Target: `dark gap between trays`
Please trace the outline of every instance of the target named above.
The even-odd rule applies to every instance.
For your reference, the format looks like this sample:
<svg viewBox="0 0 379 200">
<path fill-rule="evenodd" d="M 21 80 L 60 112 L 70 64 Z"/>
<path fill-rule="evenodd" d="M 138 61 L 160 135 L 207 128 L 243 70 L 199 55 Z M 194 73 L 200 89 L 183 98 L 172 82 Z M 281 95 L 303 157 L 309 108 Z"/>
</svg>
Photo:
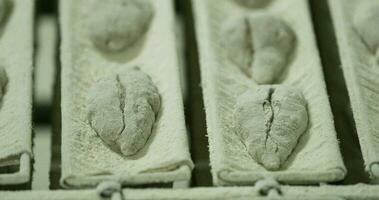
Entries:
<svg viewBox="0 0 379 200">
<path fill-rule="evenodd" d="M 190 134 L 190 146 L 192 159 L 195 165 L 192 175 L 192 180 L 191 187 L 199 187 L 212 186 L 212 179 L 210 171 L 208 143 L 206 128 L 205 114 L 201 84 L 199 59 L 195 33 L 194 20 L 191 1 L 185 0 L 177 0 L 177 12 L 182 15 L 184 20 L 185 45 L 185 61 L 186 66 L 188 99 L 185 108 L 186 122 L 188 126 Z"/>
</svg>

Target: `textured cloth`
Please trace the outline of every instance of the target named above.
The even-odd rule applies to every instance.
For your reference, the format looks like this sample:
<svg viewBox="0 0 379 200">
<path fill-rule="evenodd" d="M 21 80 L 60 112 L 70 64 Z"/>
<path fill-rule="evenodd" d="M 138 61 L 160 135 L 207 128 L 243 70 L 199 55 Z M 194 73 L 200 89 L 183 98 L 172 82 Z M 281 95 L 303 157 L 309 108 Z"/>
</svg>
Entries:
<svg viewBox="0 0 379 200">
<path fill-rule="evenodd" d="M 17 191 L 19 192 L 11 191 L 7 192 L 3 191 L 4 192 L 0 192 L 1 198 L 5 200 L 26 200 L 24 199 L 33 200 L 86 200 L 103 200 L 98 195 L 95 190 L 66 191 L 62 190 L 50 191 L 40 191 L 34 190 L 36 191 Z"/>
<path fill-rule="evenodd" d="M 5 94 L 0 105 L 0 166 L 18 165 L 20 162 L 20 156 L 25 153 L 31 158 L 32 130 L 31 120 L 32 102 L 32 85 L 33 55 L 34 45 L 33 40 L 34 0 L 12 0 L 13 5 L 11 11 L 1 29 L 0 48 L 0 55 L 1 61 L 0 65 L 5 69 L 8 80 Z M 14 181 L 11 175 L 4 175 L 8 178 L 3 177 L 0 173 L 0 184 L 5 184 Z M 25 174 L 22 174 L 23 184 L 29 176 L 29 171 Z M 30 162 L 21 162 L 29 166 L 23 166 L 20 168 L 30 168 Z M 20 174 L 14 174 L 18 179 Z"/>
<path fill-rule="evenodd" d="M 202 200 L 237 199 L 239 200 L 246 199 L 246 200 L 255 199 L 259 200 L 259 192 L 253 187 L 223 187 L 211 188 L 178 189 L 123 189 L 123 199 L 130 200 L 162 199 L 167 200 L 189 200 L 187 199 Z M 305 187 L 293 186 L 282 186 L 281 188 L 283 199 L 294 200 L 292 199 L 311 200 L 341 200 L 345 199 L 364 200 L 374 200 L 379 198 L 378 186 L 359 184 L 361 185 L 345 186 L 317 186 L 313 187 L 309 186 Z M 100 199 L 97 194 L 96 190 L 77 190 L 69 191 L 58 190 L 54 191 L 32 191 L 10 192 L 1 191 L 0 194 L 1 198 L 5 200 L 23 200 L 27 199 L 32 200 L 95 200 Z"/>
<path fill-rule="evenodd" d="M 358 33 L 354 28 L 354 17 L 357 9 L 367 3 L 379 3 L 371 0 L 332 0 L 329 1 L 337 38 L 343 71 L 351 103 L 358 135 L 364 161 L 365 161 L 366 170 L 372 174 L 372 167 L 374 164 L 379 165 L 379 104 L 377 103 L 379 99 L 379 92 L 377 88 L 379 84 L 378 74 L 379 76 L 378 66 L 373 66 L 371 62 L 374 58 L 375 54 L 370 50 Z M 379 179 L 379 174 L 377 174 L 375 178 Z"/>
<path fill-rule="evenodd" d="M 266 176 L 273 176 L 277 181 L 293 184 L 305 184 L 343 180 L 346 170 L 340 153 L 327 93 L 310 17 L 307 2 L 302 0 L 282 1 L 274 1 L 264 10 L 285 21 L 295 31 L 296 39 L 296 46 L 292 61 L 288 65 L 283 74 L 279 79 L 279 83 L 298 88 L 303 94 L 307 102 L 308 115 L 309 121 L 307 131 L 300 137 L 299 142 L 288 159 L 279 171 L 268 171 L 255 161 L 248 153 L 245 147 L 235 132 L 233 125 L 233 110 L 237 97 L 249 88 L 255 89 L 257 85 L 241 72 L 241 70 L 232 63 L 225 54 L 221 32 L 225 21 L 230 17 L 259 11 L 245 9 L 230 1 L 207 0 L 193 0 L 194 4 L 195 23 L 199 48 L 203 91 L 204 96 L 212 171 L 214 185 L 243 185 L 252 184 L 256 181 Z"/>
<path fill-rule="evenodd" d="M 139 48 L 132 48 L 120 54 L 109 54 L 99 52 L 88 38 L 85 19 L 91 17 L 94 11 L 90 10 L 88 5 L 93 1 L 83 0 L 66 0 L 60 2 L 60 18 L 62 34 L 61 58 L 62 62 L 62 175 L 61 184 L 66 187 L 72 187 L 93 186 L 104 180 L 117 180 L 127 185 L 143 184 L 189 180 L 193 164 L 190 158 L 187 135 L 184 120 L 184 113 L 180 87 L 178 64 L 174 32 L 174 15 L 172 1 L 161 0 L 157 1 L 151 1 L 155 9 L 154 16 L 148 32 Z M 125 157 L 109 149 L 89 126 L 87 118 L 87 93 L 91 85 L 101 77 L 121 71 L 125 68 L 139 66 L 143 72 L 147 73 L 156 85 L 161 96 L 161 107 L 151 135 L 145 147 L 133 157 Z"/>
</svg>

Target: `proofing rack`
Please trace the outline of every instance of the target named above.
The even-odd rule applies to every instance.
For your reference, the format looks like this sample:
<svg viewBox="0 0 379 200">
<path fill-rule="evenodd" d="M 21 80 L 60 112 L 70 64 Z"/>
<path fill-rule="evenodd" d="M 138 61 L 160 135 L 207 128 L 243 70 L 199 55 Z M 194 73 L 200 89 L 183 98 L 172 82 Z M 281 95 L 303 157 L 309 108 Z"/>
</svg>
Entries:
<svg viewBox="0 0 379 200">
<path fill-rule="evenodd" d="M 165 176 L 167 182 L 151 183 L 151 176 L 146 176 L 146 181 L 138 178 L 138 182 L 130 182 L 130 177 L 102 175 L 78 177 L 74 170 L 67 170 L 67 157 L 61 161 L 61 156 L 66 156 L 68 133 L 67 128 L 60 129 L 61 121 L 59 117 L 63 114 L 62 125 L 74 117 L 64 107 L 70 91 L 62 92 L 63 111 L 60 111 L 60 88 L 65 89 L 73 76 L 65 76 L 72 68 L 68 43 L 75 42 L 75 51 L 85 51 L 96 57 L 91 66 L 95 66 L 98 57 L 103 57 L 86 38 L 84 23 L 87 10 L 81 8 L 94 0 L 61 0 L 57 17 L 49 5 L 55 1 L 47 0 L 13 0 L 19 10 L 17 19 L 33 19 L 34 7 L 48 17 L 43 26 L 50 26 L 50 30 L 36 38 L 36 69 L 44 60 L 50 63 L 43 68 L 53 67 L 53 54 L 59 54 L 55 61 L 57 65 L 54 90 L 43 94 L 46 98 L 54 92 L 54 102 L 43 101 L 37 96 L 38 106 L 34 105 L 34 136 L 31 140 L 31 127 L 16 126 L 23 137 L 0 130 L 0 151 L 5 148 L 1 147 L 3 135 L 15 135 L 25 149 L 9 156 L 8 162 L 0 162 L 0 172 L 6 164 L 10 173 L 0 175 L 0 200 L 11 200 L 74 200 L 78 199 L 87 200 L 144 200 L 151 199 L 186 200 L 227 199 L 288 200 L 292 199 L 311 200 L 379 200 L 379 187 L 370 163 L 375 163 L 375 153 L 370 147 L 375 139 L 367 130 L 358 127 L 363 124 L 374 124 L 359 117 L 368 115 L 368 111 L 356 109 L 356 105 L 373 105 L 362 102 L 371 101 L 367 96 L 358 96 L 350 87 L 360 85 L 353 81 L 357 75 L 364 77 L 363 73 L 356 73 L 365 67 L 354 63 L 357 54 L 372 57 L 367 51 L 360 51 L 354 45 L 363 46 L 351 29 L 354 8 L 370 1 L 346 0 L 308 0 L 271 0 L 265 7 L 251 8 L 240 6 L 237 2 L 243 0 L 198 0 L 186 1 L 152 0 L 155 9 L 160 8 L 156 17 L 163 16 L 164 26 L 155 18 L 146 36 L 144 36 L 145 48 L 152 41 L 151 30 L 157 30 L 157 24 L 161 25 L 160 41 L 169 47 L 170 55 L 155 60 L 156 52 L 160 55 L 166 52 L 160 49 L 149 55 L 154 57 L 151 62 L 167 60 L 181 65 L 167 65 L 170 70 L 175 68 L 175 75 L 158 82 L 156 74 L 166 73 L 160 65 L 155 65 L 157 72 L 148 67 L 142 69 L 150 75 L 160 89 L 163 82 L 170 82 L 177 95 L 177 105 L 185 104 L 174 116 L 182 116 L 185 110 L 186 126 L 180 123 L 180 131 L 175 131 L 184 137 L 186 155 L 191 157 L 194 163 L 186 161 L 182 164 L 184 171 L 174 170 L 172 177 Z M 332 136 L 331 143 L 334 149 L 328 158 L 338 158 L 338 176 L 320 176 L 318 180 L 303 182 L 307 177 L 293 171 L 300 182 L 293 182 L 288 176 L 279 174 L 287 170 L 280 169 L 277 173 L 267 172 L 260 167 L 254 179 L 243 174 L 236 178 L 233 173 L 226 173 L 228 180 L 218 179 L 214 155 L 221 149 L 212 138 L 219 133 L 211 127 L 204 131 L 201 116 L 207 114 L 207 125 L 214 123 L 215 118 L 210 116 L 210 107 L 218 104 L 220 99 L 210 98 L 209 88 L 214 82 L 206 76 L 210 66 L 218 69 L 219 65 L 210 65 L 210 53 L 223 54 L 225 49 L 220 48 L 213 52 L 204 50 L 209 41 L 219 41 L 214 37 L 207 37 L 207 31 L 212 30 L 212 36 L 217 35 L 219 29 L 211 29 L 203 24 L 217 15 L 217 23 L 226 21 L 236 13 L 240 15 L 263 12 L 276 16 L 288 23 L 295 31 L 298 43 L 292 60 L 278 83 L 288 84 L 287 80 L 300 75 L 293 73 L 297 63 L 304 54 L 309 54 L 309 58 L 304 61 L 311 73 L 299 78 L 304 80 L 295 84 L 311 85 L 312 81 L 317 80 L 315 85 L 322 88 L 321 92 L 313 94 L 322 100 L 316 103 L 311 100 L 314 109 L 324 110 L 325 124 L 319 125 L 329 130 L 323 134 Z M 4 30 L 4 35 L 0 36 L 0 59 L 5 37 L 14 46 L 32 44 L 32 28 L 34 23 L 22 26 L 22 31 Z M 41 81 L 53 87 L 52 81 L 43 81 L 42 76 L 52 76 L 52 70 L 35 70 L 35 96 L 41 94 Z M 17 112 L 12 112 L 17 120 L 4 122 L 0 111 L 0 124 L 16 124 L 31 122 L 29 109 L 24 116 Z M 21 50 L 5 58 L 19 62 L 28 60 L 18 57 L 30 58 L 30 63 L 18 63 L 17 67 L 32 67 L 33 58 L 27 56 Z M 114 64 L 114 60 L 125 61 L 122 57 L 106 56 L 103 64 L 105 73 L 124 65 L 119 63 Z M 221 76 L 221 80 L 225 80 L 225 70 L 231 70 L 227 77 L 241 73 L 233 66 L 227 65 L 216 74 Z M 31 100 L 26 104 L 17 104 L 30 100 L 21 98 L 11 101 L 5 97 L 6 102 L 20 105 L 17 109 L 31 108 Z M 131 60 L 127 59 L 126 65 L 143 64 L 145 52 Z M 29 88 L 25 87 L 32 76 L 23 76 L 22 84 L 23 95 L 29 96 Z M 54 119 L 39 117 L 54 106 Z M 238 83 L 256 85 L 241 75 L 237 77 Z M 75 27 L 70 23 L 70 12 L 75 12 Z M 206 108 L 200 105 L 202 91 L 206 101 Z M 18 186 L 31 180 L 31 189 Z M 6 27 L 11 27 L 16 18 L 10 18 Z M 231 92 L 239 93 L 246 89 L 246 85 Z M 85 67 L 84 71 L 94 74 L 93 68 Z M 218 113 L 216 117 L 223 118 L 229 113 Z M 306 140 L 306 146 L 314 143 L 313 139 Z M 80 74 L 77 79 L 92 77 Z M 51 121 L 55 124 L 55 129 L 50 131 Z M 183 174 L 183 179 L 178 179 L 177 173 Z M 60 142 L 61 136 L 65 137 L 62 146 Z M 356 122 L 358 135 L 355 132 L 354 121 Z M 305 148 L 300 148 L 295 154 L 302 152 Z M 73 154 L 80 159 L 80 152 Z M 206 5 L 214 5 L 209 11 Z M 55 43 L 55 39 L 61 40 L 59 45 Z M 87 166 L 78 161 L 78 166 Z M 32 68 L 24 74 L 31 74 Z M 337 49 L 342 56 L 339 60 Z M 77 62 L 78 66 L 82 66 L 83 62 Z M 365 158 L 365 153 L 373 154 Z M 77 30 L 81 30 L 79 35 L 75 34 Z M 212 166 L 212 175 L 208 165 Z M 37 22 L 44 20 L 37 17 Z M 206 159 L 211 154 L 211 161 Z M 68 9 L 71 5 L 76 9 Z M 52 143 L 51 149 L 46 147 Z M 33 154 L 29 147 L 33 146 Z M 48 7 L 49 13 L 45 13 Z M 35 27 L 42 30 L 40 26 Z"/>
</svg>

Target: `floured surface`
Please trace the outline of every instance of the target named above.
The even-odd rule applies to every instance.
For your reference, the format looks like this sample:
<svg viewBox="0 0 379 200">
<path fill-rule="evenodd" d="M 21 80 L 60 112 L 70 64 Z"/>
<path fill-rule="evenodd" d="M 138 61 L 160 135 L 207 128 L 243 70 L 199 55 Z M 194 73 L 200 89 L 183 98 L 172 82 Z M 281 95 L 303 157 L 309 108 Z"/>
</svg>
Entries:
<svg viewBox="0 0 379 200">
<path fill-rule="evenodd" d="M 292 60 L 288 65 L 283 74 L 276 83 L 292 86 L 302 91 L 308 106 L 308 115 L 309 119 L 308 130 L 301 137 L 293 153 L 278 171 L 269 172 L 251 158 L 231 124 L 234 105 L 237 97 L 249 88 L 255 89 L 257 86 L 252 80 L 247 78 L 226 56 L 224 48 L 221 44 L 222 39 L 221 30 L 224 23 L 229 17 L 258 11 L 243 8 L 232 1 L 200 0 L 194 0 L 194 8 L 200 57 L 202 81 L 205 101 L 210 148 L 210 153 L 213 177 L 215 185 L 251 184 L 265 176 L 273 176 L 281 182 L 301 184 L 342 180 L 346 172 L 339 149 L 321 67 L 316 46 L 307 4 L 303 0 L 276 1 L 264 10 L 287 22 L 295 32 L 297 42 Z"/>
<path fill-rule="evenodd" d="M 101 200 L 104 198 L 100 198 L 97 194 L 95 190 L 83 190 L 69 191 L 65 190 L 45 191 L 38 191 L 34 190 L 36 191 L 30 191 L 8 192 L 4 191 L 0 192 L 0 196 L 1 195 L 3 199 L 22 200 L 28 199 L 29 200 L 78 200 L 76 199 L 85 200 Z"/>
<path fill-rule="evenodd" d="M 32 128 L 31 124 L 32 84 L 33 46 L 33 34 L 34 0 L 13 0 L 13 9 L 0 30 L 0 65 L 5 68 L 8 80 L 7 86 L 0 108 L 0 166 L 18 164 L 21 154 L 26 153 L 31 157 L 31 139 Z"/>
<path fill-rule="evenodd" d="M 94 47 L 88 37 L 85 18 L 89 18 L 92 11 L 88 9 L 89 0 L 67 0 L 60 3 L 61 23 L 63 33 L 62 50 L 62 144 L 62 184 L 67 187 L 92 186 L 103 180 L 116 179 L 123 183 L 132 185 L 185 180 L 189 180 L 193 165 L 189 155 L 188 142 L 185 127 L 182 100 L 179 79 L 179 73 L 174 34 L 174 21 L 172 1 L 161 0 L 157 1 L 151 1 L 155 9 L 154 17 L 146 36 L 138 43 L 137 47 L 115 55 L 101 53 Z M 145 147 L 133 157 L 125 157 L 116 153 L 103 144 L 101 140 L 91 128 L 86 118 L 88 105 L 86 105 L 88 90 L 93 83 L 102 77 L 119 72 L 126 68 L 139 66 L 142 71 L 148 74 L 157 87 L 161 97 L 161 107 L 152 133 Z"/>
<path fill-rule="evenodd" d="M 374 60 L 375 53 L 371 51 L 354 28 L 353 20 L 355 13 L 359 7 L 366 3 L 379 3 L 379 2 L 371 0 L 333 0 L 329 1 L 337 38 L 342 66 L 351 102 L 358 134 L 363 157 L 365 161 L 366 170 L 372 173 L 372 165 L 379 165 L 379 103 L 379 91 L 377 88 L 379 84 L 379 70 Z M 379 180 L 379 170 L 377 175 Z"/>
</svg>

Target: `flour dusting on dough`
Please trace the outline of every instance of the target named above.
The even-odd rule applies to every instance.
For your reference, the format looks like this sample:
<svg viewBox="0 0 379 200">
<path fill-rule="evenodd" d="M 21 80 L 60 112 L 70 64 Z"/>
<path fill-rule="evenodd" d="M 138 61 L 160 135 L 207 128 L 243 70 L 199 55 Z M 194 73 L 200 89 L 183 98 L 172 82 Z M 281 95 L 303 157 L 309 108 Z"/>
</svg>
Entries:
<svg viewBox="0 0 379 200">
<path fill-rule="evenodd" d="M 93 85 L 89 92 L 88 104 L 89 104 L 88 120 L 92 128 L 109 147 L 117 152 L 121 152 L 124 156 L 130 156 L 135 154 L 144 147 L 151 134 L 152 128 L 154 124 L 156 116 L 160 108 L 160 96 L 156 87 L 148 75 L 138 70 L 130 69 L 114 76 L 108 77 L 97 82 Z"/>
<path fill-rule="evenodd" d="M 91 9 L 93 13 L 88 20 L 89 33 L 89 37 L 95 45 L 102 51 L 117 52 L 123 50 L 132 45 L 146 33 L 152 19 L 154 12 L 152 5 L 148 0 L 93 0 Z"/>
<path fill-rule="evenodd" d="M 306 131 L 308 124 L 308 115 L 306 105 L 306 101 L 301 92 L 296 89 L 287 86 L 277 85 L 267 86 L 261 86 L 255 90 L 249 90 L 238 97 L 234 112 L 234 121 L 237 133 L 246 147 L 250 155 L 259 163 L 269 170 L 278 170 L 287 159 L 297 144 L 300 136 Z"/>
<path fill-rule="evenodd" d="M 296 37 L 292 30 L 285 21 L 267 14 L 260 13 L 229 20 L 225 25 L 223 29 L 224 40 L 222 42 L 225 47 L 229 59 L 241 69 L 248 77 L 252 77 L 258 84 L 273 84 L 283 72 L 289 61 L 290 56 L 294 50 Z"/>
</svg>

